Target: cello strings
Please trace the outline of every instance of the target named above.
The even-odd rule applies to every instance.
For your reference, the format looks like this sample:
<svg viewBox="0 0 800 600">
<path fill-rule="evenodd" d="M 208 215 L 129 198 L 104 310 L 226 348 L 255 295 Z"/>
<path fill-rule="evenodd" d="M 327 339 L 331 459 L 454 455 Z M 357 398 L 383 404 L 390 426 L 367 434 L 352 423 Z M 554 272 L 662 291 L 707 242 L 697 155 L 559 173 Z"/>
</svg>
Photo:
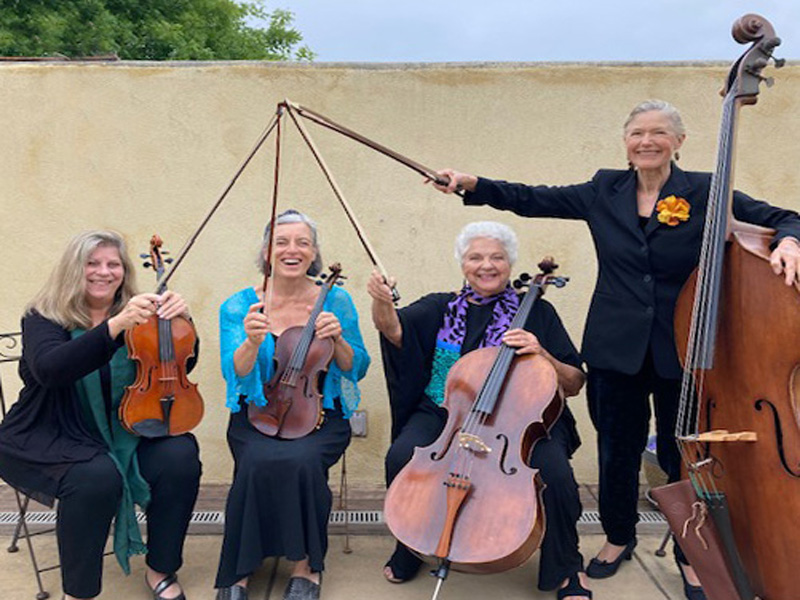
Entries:
<svg viewBox="0 0 800 600">
<path fill-rule="evenodd" d="M 497 403 L 500 396 L 500 392 L 508 374 L 515 355 L 515 349 L 501 342 L 497 354 L 469 412 L 460 429 L 461 433 L 474 435 L 491 449 L 491 445 L 483 441 L 483 434 L 489 419 L 497 409 Z M 544 284 L 541 274 L 532 283 L 510 325 L 509 329 L 521 327 L 526 319 Z M 453 472 L 461 474 L 468 478 L 476 459 L 477 451 L 464 448 L 459 444 L 455 456 L 451 464 Z"/>
</svg>

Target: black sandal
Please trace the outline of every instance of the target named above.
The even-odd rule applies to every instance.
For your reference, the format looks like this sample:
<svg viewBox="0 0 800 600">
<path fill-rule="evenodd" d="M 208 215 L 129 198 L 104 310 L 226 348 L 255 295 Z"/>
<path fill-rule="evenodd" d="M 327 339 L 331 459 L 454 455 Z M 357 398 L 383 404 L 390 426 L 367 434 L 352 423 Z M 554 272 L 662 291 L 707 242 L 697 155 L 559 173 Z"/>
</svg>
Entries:
<svg viewBox="0 0 800 600">
<path fill-rule="evenodd" d="M 592 591 L 583 587 L 580 580 L 578 571 L 569 577 L 568 582 L 566 586 L 557 590 L 557 600 L 562 600 L 570 596 L 583 596 L 591 600 L 593 596 Z"/>
<path fill-rule="evenodd" d="M 405 546 L 398 542 L 395 551 L 384 566 L 384 575 L 387 581 L 397 584 L 404 583 L 411 580 L 416 577 L 422 565 L 422 560 L 414 554 Z M 386 572 L 387 566 L 391 570 L 392 578 Z"/>
<path fill-rule="evenodd" d="M 178 583 L 178 579 L 176 573 L 169 573 L 151 589 L 150 585 L 145 572 L 145 582 L 153 597 L 153 600 L 186 600 L 186 599 L 182 589 L 179 595 L 171 599 L 161 596 L 162 591 L 163 592 L 172 585 Z"/>
</svg>

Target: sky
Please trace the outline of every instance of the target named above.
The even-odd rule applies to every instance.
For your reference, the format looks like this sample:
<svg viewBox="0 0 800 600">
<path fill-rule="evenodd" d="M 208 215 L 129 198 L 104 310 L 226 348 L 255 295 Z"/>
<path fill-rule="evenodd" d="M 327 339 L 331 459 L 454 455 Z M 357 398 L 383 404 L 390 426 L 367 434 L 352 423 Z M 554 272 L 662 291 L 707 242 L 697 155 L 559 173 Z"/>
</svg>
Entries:
<svg viewBox="0 0 800 600">
<path fill-rule="evenodd" d="M 317 62 L 361 62 L 586 61 L 651 61 L 734 60 L 746 49 L 731 38 L 730 29 L 733 22 L 743 14 L 754 12 L 767 18 L 784 41 L 776 54 L 786 59 L 800 59 L 800 0 L 397 0 L 266 0 L 267 9 L 282 8 L 295 13 L 295 27 L 304 35 L 304 41 L 317 55 Z"/>
</svg>

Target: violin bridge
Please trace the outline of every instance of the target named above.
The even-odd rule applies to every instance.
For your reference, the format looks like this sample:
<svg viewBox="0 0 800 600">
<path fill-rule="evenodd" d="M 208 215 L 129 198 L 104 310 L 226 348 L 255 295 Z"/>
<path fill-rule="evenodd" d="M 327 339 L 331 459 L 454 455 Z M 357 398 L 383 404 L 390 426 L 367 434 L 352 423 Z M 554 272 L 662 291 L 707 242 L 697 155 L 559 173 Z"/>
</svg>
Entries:
<svg viewBox="0 0 800 600">
<path fill-rule="evenodd" d="M 464 432 L 460 433 L 458 438 L 460 447 L 478 453 L 489 453 L 493 450 L 477 435 Z"/>
</svg>

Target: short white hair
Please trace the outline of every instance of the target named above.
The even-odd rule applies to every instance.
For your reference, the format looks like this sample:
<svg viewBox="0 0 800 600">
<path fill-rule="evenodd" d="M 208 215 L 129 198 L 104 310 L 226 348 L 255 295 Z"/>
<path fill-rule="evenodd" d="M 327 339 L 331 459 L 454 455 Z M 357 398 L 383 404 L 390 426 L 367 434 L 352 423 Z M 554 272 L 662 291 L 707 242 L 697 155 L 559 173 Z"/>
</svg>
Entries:
<svg viewBox="0 0 800 600">
<path fill-rule="evenodd" d="M 679 112 L 673 105 L 665 101 L 656 99 L 651 99 L 639 103 L 630 113 L 624 123 L 623 128 L 623 134 L 627 135 L 628 128 L 634 118 L 640 114 L 647 112 L 656 111 L 660 112 L 666 116 L 675 135 L 680 136 L 686 134 L 686 130 Z"/>
<path fill-rule="evenodd" d="M 461 265 L 462 264 L 466 253 L 471 243 L 474 239 L 484 237 L 494 239 L 501 243 L 509 260 L 510 265 L 514 265 L 518 256 L 518 241 L 515 232 L 508 226 L 502 223 L 493 221 L 481 221 L 467 224 L 458 235 L 455 241 L 455 257 Z"/>
</svg>

